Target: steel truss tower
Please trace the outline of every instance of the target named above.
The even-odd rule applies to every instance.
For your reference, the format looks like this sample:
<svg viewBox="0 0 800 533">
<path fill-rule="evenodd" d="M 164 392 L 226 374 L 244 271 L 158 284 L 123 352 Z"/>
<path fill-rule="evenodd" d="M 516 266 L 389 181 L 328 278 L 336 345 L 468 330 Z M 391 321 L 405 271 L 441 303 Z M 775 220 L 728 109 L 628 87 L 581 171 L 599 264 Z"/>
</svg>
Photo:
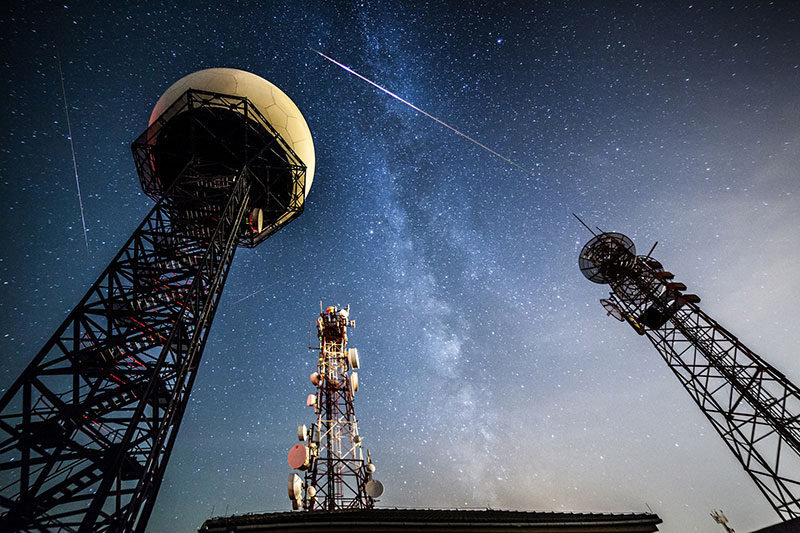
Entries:
<svg viewBox="0 0 800 533">
<path fill-rule="evenodd" d="M 375 500 L 383 493 L 382 483 L 372 478 L 375 467 L 371 460 L 369 450 L 365 461 L 354 408 L 353 398 L 358 389 L 359 356 L 356 349 L 347 347 L 347 327 L 355 327 L 355 321 L 349 320 L 349 307 L 342 309 L 332 306 L 321 312 L 316 324 L 319 345 L 317 349 L 319 353 L 317 371 L 311 374 L 311 383 L 316 386 L 316 393 L 308 396 L 306 404 L 314 409 L 317 419 L 309 431 L 305 425 L 298 426 L 298 439 L 304 443 L 293 446 L 289 454 L 289 466 L 305 472 L 304 481 L 295 473 L 289 476 L 289 494 L 294 509 L 315 510 L 359 509 L 373 508 Z"/>
<path fill-rule="evenodd" d="M 631 325 L 637 333 L 649 339 L 781 518 L 787 520 L 800 516 L 800 420 L 800 392 L 794 384 L 700 309 L 697 295 L 684 293 L 686 286 L 679 282 L 654 259 L 636 255 L 633 241 L 620 233 L 601 233 L 590 240 L 580 253 L 579 264 L 582 273 L 592 282 L 611 285 L 610 299 L 600 300 L 608 314 Z"/>
<path fill-rule="evenodd" d="M 2 531 L 144 531 L 152 510 L 237 245 L 254 246 L 302 212 L 305 194 L 306 165 L 247 97 L 187 89 L 133 144 L 134 157 L 143 188 L 157 203 L 79 303 L 0 400 L 0 522 Z M 237 78 L 255 75 L 230 69 L 209 69 Z M 186 77 L 202 87 L 204 71 Z"/>
</svg>

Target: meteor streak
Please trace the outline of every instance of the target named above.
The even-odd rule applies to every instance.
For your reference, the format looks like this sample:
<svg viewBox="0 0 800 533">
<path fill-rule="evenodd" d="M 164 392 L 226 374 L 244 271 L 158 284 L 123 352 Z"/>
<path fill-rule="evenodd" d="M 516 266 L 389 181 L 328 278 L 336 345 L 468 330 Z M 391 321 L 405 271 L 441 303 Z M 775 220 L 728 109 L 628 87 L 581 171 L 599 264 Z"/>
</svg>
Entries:
<svg viewBox="0 0 800 533">
<path fill-rule="evenodd" d="M 234 303 L 234 304 L 238 303 L 266 290 L 267 287 L 263 287 L 265 288 L 260 289 L 241 298 L 232 303 Z"/>
<path fill-rule="evenodd" d="M 56 50 L 59 73 L 61 84 L 65 112 L 68 129 L 68 136 L 72 154 L 73 166 L 79 203 L 84 238 L 87 251 L 89 253 L 87 230 L 78 175 L 76 158 L 74 149 L 74 145 L 71 127 L 66 96 L 65 86 L 60 56 Z"/>
<path fill-rule="evenodd" d="M 357 77 L 363 80 L 422 114 L 428 117 L 485 150 L 525 172 L 529 174 L 534 175 L 530 171 L 519 164 L 495 151 L 471 137 L 423 110 L 406 100 L 341 63 L 313 48 L 309 47 L 309 49 L 331 62 Z"/>
</svg>

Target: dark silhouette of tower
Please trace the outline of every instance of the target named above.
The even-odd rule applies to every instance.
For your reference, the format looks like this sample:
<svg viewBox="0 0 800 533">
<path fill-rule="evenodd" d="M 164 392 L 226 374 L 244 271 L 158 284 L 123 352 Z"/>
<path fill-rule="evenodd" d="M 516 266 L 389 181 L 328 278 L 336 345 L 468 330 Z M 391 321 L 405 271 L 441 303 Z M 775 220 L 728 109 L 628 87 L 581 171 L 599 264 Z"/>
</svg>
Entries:
<svg viewBox="0 0 800 533">
<path fill-rule="evenodd" d="M 185 77 L 169 88 L 157 103 L 145 132 L 132 144 L 133 154 L 143 189 L 157 203 L 78 304 L 0 400 L 0 522 L 2 531 L 145 531 L 187 402 L 220 297 L 237 246 L 254 247 L 301 213 L 313 177 L 314 151 L 309 129 L 296 106 L 281 91 L 259 76 L 232 69 L 207 69 Z"/>
<path fill-rule="evenodd" d="M 375 470 L 368 449 L 365 459 L 354 408 L 354 395 L 358 390 L 358 373 L 354 371 L 360 367 L 357 349 L 347 347 L 347 328 L 355 326 L 355 321 L 349 320 L 349 307 L 341 309 L 331 306 L 321 311 L 316 323 L 319 356 L 317 370 L 309 376 L 317 391 L 307 397 L 307 406 L 313 407 L 317 419 L 310 430 L 304 424 L 298 427 L 298 439 L 303 443 L 294 445 L 289 452 L 288 460 L 290 467 L 306 472 L 303 481 L 297 473 L 290 474 L 288 492 L 294 509 L 316 510 L 371 509 L 384 490 L 382 484 L 371 477 Z"/>
<path fill-rule="evenodd" d="M 800 392 L 795 385 L 700 309 L 698 296 L 684 293 L 686 286 L 680 282 L 657 261 L 649 256 L 637 256 L 633 242 L 620 233 L 602 233 L 594 236 L 582 249 L 579 259 L 580 271 L 592 282 L 611 285 L 610 298 L 601 301 L 609 315 L 632 326 L 637 333 L 649 339 L 781 518 L 787 520 L 800 516 L 800 419 Z"/>
</svg>

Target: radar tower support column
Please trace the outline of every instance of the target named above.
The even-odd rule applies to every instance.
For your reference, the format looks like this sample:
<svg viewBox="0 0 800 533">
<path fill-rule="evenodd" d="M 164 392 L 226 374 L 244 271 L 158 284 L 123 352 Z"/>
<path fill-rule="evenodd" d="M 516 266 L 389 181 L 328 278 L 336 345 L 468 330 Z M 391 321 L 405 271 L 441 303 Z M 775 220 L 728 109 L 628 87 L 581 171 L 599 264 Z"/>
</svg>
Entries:
<svg viewBox="0 0 800 533">
<path fill-rule="evenodd" d="M 747 347 L 700 308 L 698 295 L 684 293 L 687 285 L 674 281 L 674 275 L 653 258 L 636 255 L 633 241 L 620 233 L 600 233 L 589 241 L 580 252 L 579 265 L 582 272 L 591 282 L 611 285 L 610 298 L 600 301 L 610 316 L 627 323 L 639 334 L 647 337 L 697 404 L 782 520 L 788 520 L 800 516 L 800 390 L 784 375 Z"/>
<path fill-rule="evenodd" d="M 357 348 L 347 348 L 347 329 L 355 326 L 355 321 L 349 320 L 349 307 L 340 309 L 332 305 L 322 311 L 315 325 L 319 342 L 317 371 L 311 374 L 310 379 L 316 390 L 316 394 L 309 394 L 306 403 L 308 407 L 312 407 L 317 417 L 310 430 L 304 425 L 298 426 L 298 438 L 302 443 L 291 447 L 288 460 L 290 467 L 305 472 L 303 481 L 296 472 L 289 476 L 289 495 L 294 509 L 315 510 L 364 509 L 373 508 L 375 501 L 383 492 L 383 484 L 372 478 L 375 468 L 368 449 L 365 460 L 354 409 L 353 395 L 358 391 L 359 383 L 357 370 L 360 366 Z"/>
</svg>

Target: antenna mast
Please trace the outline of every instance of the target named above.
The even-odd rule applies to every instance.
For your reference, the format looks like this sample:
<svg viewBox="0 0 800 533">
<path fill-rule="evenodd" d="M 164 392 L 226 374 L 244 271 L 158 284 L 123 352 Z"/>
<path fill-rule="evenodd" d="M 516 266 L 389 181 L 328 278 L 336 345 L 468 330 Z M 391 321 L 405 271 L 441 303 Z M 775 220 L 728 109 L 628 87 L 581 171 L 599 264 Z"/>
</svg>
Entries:
<svg viewBox="0 0 800 533">
<path fill-rule="evenodd" d="M 329 306 L 321 312 L 316 322 L 319 345 L 315 350 L 319 352 L 317 371 L 310 375 L 311 382 L 316 388 L 316 393 L 308 395 L 306 405 L 313 408 L 317 418 L 310 430 L 304 425 L 298 426 L 297 438 L 302 442 L 291 447 L 288 458 L 290 467 L 304 472 L 304 480 L 296 473 L 290 474 L 288 492 L 294 510 L 372 509 L 375 501 L 383 493 L 383 485 L 371 477 L 375 470 L 368 450 L 364 460 L 361 436 L 358 432 L 358 423 L 355 416 L 353 397 L 359 386 L 357 370 L 360 366 L 357 348 L 347 348 L 347 328 L 355 327 L 355 320 L 349 320 L 349 306 L 341 309 L 335 306 Z"/>
<path fill-rule="evenodd" d="M 728 519 L 725 515 L 723 511 L 714 509 L 709 515 L 715 520 L 715 522 L 723 526 L 726 532 L 727 533 L 735 533 L 735 530 L 728 526 Z"/>
<path fill-rule="evenodd" d="M 602 233 L 592 238 L 582 249 L 579 259 L 580 270 L 589 281 L 612 286 L 610 297 L 601 301 L 608 314 L 631 325 L 638 334 L 647 337 L 706 416 L 783 521 L 800 516 L 800 396 L 800 390 L 781 373 L 743 344 L 733 335 L 700 309 L 698 295 L 684 293 L 687 285 L 674 281 L 674 275 L 653 258 L 637 256 L 633 242 L 621 233 Z"/>
</svg>

